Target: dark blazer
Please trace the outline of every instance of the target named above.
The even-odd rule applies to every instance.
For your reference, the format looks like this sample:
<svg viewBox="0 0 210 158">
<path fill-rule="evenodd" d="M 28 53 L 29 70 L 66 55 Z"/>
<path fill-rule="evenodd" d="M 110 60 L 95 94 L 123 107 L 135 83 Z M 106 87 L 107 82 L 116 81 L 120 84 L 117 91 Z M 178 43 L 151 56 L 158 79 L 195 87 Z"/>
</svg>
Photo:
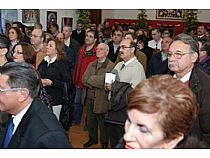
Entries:
<svg viewBox="0 0 210 158">
<path fill-rule="evenodd" d="M 198 35 L 196 35 L 192 37 L 197 41 L 201 41 L 204 45 L 205 42 L 209 42 L 210 40 L 208 36 L 204 35 L 203 37 L 199 38 Z"/>
<path fill-rule="evenodd" d="M 80 48 L 80 46 L 79 41 L 78 43 L 75 39 L 71 38 L 70 39 L 70 43 L 68 47 L 70 47 L 73 51 L 73 52 L 74 63 L 76 63 L 79 56 Z"/>
<path fill-rule="evenodd" d="M 71 84 L 71 73 L 67 64 L 67 63 L 64 62 L 56 59 L 54 62 L 48 65 L 47 61 L 43 60 L 40 64 L 38 68 L 41 78 L 46 78 L 52 80 L 52 82 L 53 82 L 51 86 L 46 86 L 44 87 L 47 93 L 51 96 L 52 100 L 52 105 L 58 105 L 63 104 L 64 90 L 64 83 L 67 83 L 67 87 L 69 91 L 70 90 Z"/>
<path fill-rule="evenodd" d="M 85 41 L 85 30 L 81 30 L 81 33 L 79 34 L 78 35 L 77 30 L 78 29 L 74 30 L 73 29 L 71 37 L 78 41 L 80 44 L 81 47 L 84 43 Z"/>
<path fill-rule="evenodd" d="M 168 74 L 169 71 L 168 66 L 168 59 L 167 59 L 163 61 L 162 62 L 161 56 L 161 52 L 158 53 L 154 54 L 153 54 L 149 62 L 147 69 L 147 77 L 149 77 L 153 75 L 162 74 Z"/>
<path fill-rule="evenodd" d="M 107 56 L 114 64 L 116 60 L 119 53 L 119 47 L 115 53 L 114 54 L 114 50 L 113 41 L 109 41 L 111 42 L 108 42 L 109 50 L 108 56 Z"/>
<path fill-rule="evenodd" d="M 23 117 L 16 130 L 12 138 L 8 147 L 9 148 L 72 148 L 72 146 L 69 142 L 64 130 L 58 121 L 55 115 L 48 109 L 46 105 L 42 103 L 39 99 L 35 99 L 30 106 L 28 110 Z M 3 146 L 3 142 L 1 142 L 1 147 Z M 0 140 L 4 140 L 5 139 L 0 139 Z"/>
<path fill-rule="evenodd" d="M 198 116 L 191 129 L 190 134 L 191 135 L 197 136 L 200 140 L 205 142 L 207 146 L 207 148 L 210 148 L 210 124 L 209 126 L 210 118 L 210 77 L 197 66 L 195 66 L 192 71 L 190 78 L 190 87 L 196 96 L 197 100 L 199 104 L 199 111 Z"/>
<path fill-rule="evenodd" d="M 105 117 L 106 122 L 108 122 L 114 124 L 124 125 L 127 118 L 127 112 L 128 96 L 132 88 L 130 84 L 125 82 L 121 82 L 115 81 L 112 85 L 111 97 L 109 103 L 108 107 L 108 111 Z"/>
</svg>

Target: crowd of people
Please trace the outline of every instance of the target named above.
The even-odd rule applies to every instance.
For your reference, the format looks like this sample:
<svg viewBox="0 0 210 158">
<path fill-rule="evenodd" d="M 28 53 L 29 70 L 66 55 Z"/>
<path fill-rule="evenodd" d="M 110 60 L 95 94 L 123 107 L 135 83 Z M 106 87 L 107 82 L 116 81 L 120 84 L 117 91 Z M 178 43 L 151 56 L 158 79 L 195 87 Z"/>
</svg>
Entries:
<svg viewBox="0 0 210 158">
<path fill-rule="evenodd" d="M 110 26 L 108 22 L 98 26 L 91 24 L 89 28 L 83 29 L 83 24 L 78 22 L 75 31 L 68 25 L 63 26 L 60 32 L 58 24 L 53 24 L 48 32 L 43 31 L 42 24 L 35 23 L 32 31 L 28 33 L 21 22 L 14 22 L 0 38 L 0 148 L 71 148 L 75 145 L 68 139 L 68 131 L 70 127 L 80 125 L 83 113 L 83 109 L 88 108 L 85 121 L 89 138 L 83 145 L 84 149 L 100 142 L 101 148 L 125 148 L 129 149 L 138 148 L 210 148 L 210 127 L 208 123 L 210 119 L 210 76 L 210 38 L 206 34 L 206 27 L 199 24 L 195 35 L 182 33 L 172 37 L 168 30 L 161 30 L 157 28 L 152 28 L 148 31 L 131 26 L 117 25 Z M 67 128 L 63 126 L 62 118 L 67 112 L 72 116 L 67 119 Z M 66 111 L 66 100 L 70 100 L 68 111 Z M 100 132 L 100 139 L 98 139 L 98 127 Z M 68 98 L 64 96 L 67 92 Z"/>
</svg>

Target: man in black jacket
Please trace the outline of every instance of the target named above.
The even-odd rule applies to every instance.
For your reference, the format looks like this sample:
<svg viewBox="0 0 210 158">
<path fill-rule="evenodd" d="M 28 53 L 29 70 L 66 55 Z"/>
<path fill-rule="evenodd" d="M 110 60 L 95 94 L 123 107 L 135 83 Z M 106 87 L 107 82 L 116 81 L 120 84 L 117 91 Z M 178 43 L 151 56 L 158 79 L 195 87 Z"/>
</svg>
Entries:
<svg viewBox="0 0 210 158">
<path fill-rule="evenodd" d="M 76 29 L 72 31 L 72 33 L 71 37 L 76 40 L 76 41 L 80 43 L 80 47 L 81 46 L 84 44 L 85 40 L 85 30 L 82 29 L 82 23 L 77 23 L 77 28 Z"/>
<path fill-rule="evenodd" d="M 71 37 L 72 33 L 72 28 L 69 26 L 65 25 L 64 27 L 63 25 L 62 31 L 64 35 L 64 44 L 69 47 L 73 50 L 73 53 L 74 63 L 76 63 L 79 56 L 80 49 L 80 45 L 76 40 Z"/>
<path fill-rule="evenodd" d="M 178 78 L 179 79 L 187 85 L 189 86 L 196 96 L 200 107 L 197 119 L 194 121 L 191 129 L 189 134 L 198 137 L 202 142 L 203 140 L 206 144 L 207 148 L 210 148 L 210 125 L 209 127 L 210 117 L 210 77 L 197 66 L 199 55 L 198 43 L 190 36 L 182 33 L 182 34 L 177 35 L 172 42 L 169 48 L 168 59 L 168 63 L 169 69 L 175 73 L 174 77 Z"/>
<path fill-rule="evenodd" d="M 109 48 L 109 53 L 107 57 L 108 57 L 114 64 L 116 60 L 119 53 L 119 46 L 123 38 L 123 32 L 120 30 L 114 30 L 112 33 L 112 42 L 111 40 L 108 44 Z"/>
<path fill-rule="evenodd" d="M 39 76 L 37 72 L 32 65 L 26 63 L 16 62 L 12 62 L 14 63 L 9 63 L 0 68 L 0 111 L 5 111 L 11 115 L 9 120 L 8 125 L 3 138 L 0 138 L 0 147 L 7 148 L 70 148 L 72 147 L 63 129 L 53 113 L 48 109 L 46 105 L 41 102 L 37 97 L 38 92 L 40 87 L 40 82 Z"/>
</svg>

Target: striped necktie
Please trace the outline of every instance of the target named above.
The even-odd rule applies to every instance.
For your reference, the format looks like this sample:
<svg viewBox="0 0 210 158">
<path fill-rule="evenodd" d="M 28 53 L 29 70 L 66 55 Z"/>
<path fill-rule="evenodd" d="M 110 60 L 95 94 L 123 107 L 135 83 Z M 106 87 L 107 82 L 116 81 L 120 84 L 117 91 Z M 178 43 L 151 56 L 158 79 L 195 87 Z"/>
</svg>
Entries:
<svg viewBox="0 0 210 158">
<path fill-rule="evenodd" d="M 8 148 L 8 146 L 13 135 L 14 125 L 13 121 L 13 117 L 12 116 L 9 120 L 9 122 L 6 135 L 4 141 L 3 148 Z"/>
</svg>

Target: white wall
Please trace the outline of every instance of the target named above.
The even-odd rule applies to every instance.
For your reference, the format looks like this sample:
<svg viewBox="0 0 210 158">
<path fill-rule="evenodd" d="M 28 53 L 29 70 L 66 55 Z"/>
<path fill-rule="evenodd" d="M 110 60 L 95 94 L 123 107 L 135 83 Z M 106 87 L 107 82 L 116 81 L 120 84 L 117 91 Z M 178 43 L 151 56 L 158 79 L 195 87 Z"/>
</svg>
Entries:
<svg viewBox="0 0 210 158">
<path fill-rule="evenodd" d="M 40 22 L 43 26 L 43 30 L 46 30 L 47 26 L 47 11 L 53 11 L 57 12 L 57 22 L 59 26 L 60 27 L 61 27 L 61 23 L 62 17 L 72 17 L 73 19 L 73 25 L 72 23 L 73 30 L 76 26 L 76 22 L 78 18 L 78 16 L 75 11 L 74 9 L 67 9 L 69 10 L 65 9 L 53 10 L 40 9 Z M 19 9 L 18 12 L 18 21 L 22 21 L 22 10 Z M 25 25 L 29 26 L 33 26 L 35 24 L 31 23 L 25 23 Z M 60 30 L 62 29 L 60 28 L 59 28 Z"/>
<path fill-rule="evenodd" d="M 45 31 L 46 29 L 47 22 L 46 21 L 47 11 L 57 11 L 57 22 L 61 27 L 61 17 L 72 17 L 73 19 L 73 28 L 74 30 L 76 26 L 76 22 L 78 18 L 78 16 L 75 11 L 77 10 L 73 9 L 66 9 L 52 10 L 40 9 L 40 21 L 42 24 Z M 127 10 L 123 9 L 119 10 L 115 10 L 105 9 L 106 10 L 102 10 L 102 23 L 106 18 L 119 19 L 137 19 L 137 15 L 139 12 L 139 10 L 134 10 L 136 9 L 131 10 Z M 198 19 L 201 22 L 210 22 L 210 10 L 199 10 Z M 148 19 L 152 20 L 156 20 L 156 10 L 154 9 L 147 9 L 147 11 Z M 18 20 L 21 21 L 22 21 L 22 12 L 19 8 L 18 13 Z M 32 26 L 34 25 L 29 23 L 25 25 Z"/>
<path fill-rule="evenodd" d="M 137 19 L 137 15 L 139 12 L 139 10 L 134 10 L 135 9 L 131 10 L 102 10 L 102 23 L 106 18 L 121 19 Z M 204 10 L 199 10 L 198 19 L 201 22 L 210 22 L 210 9 L 206 10 L 202 9 Z M 149 21 L 150 20 L 156 20 L 156 9 L 147 9 L 147 13 Z"/>
</svg>

